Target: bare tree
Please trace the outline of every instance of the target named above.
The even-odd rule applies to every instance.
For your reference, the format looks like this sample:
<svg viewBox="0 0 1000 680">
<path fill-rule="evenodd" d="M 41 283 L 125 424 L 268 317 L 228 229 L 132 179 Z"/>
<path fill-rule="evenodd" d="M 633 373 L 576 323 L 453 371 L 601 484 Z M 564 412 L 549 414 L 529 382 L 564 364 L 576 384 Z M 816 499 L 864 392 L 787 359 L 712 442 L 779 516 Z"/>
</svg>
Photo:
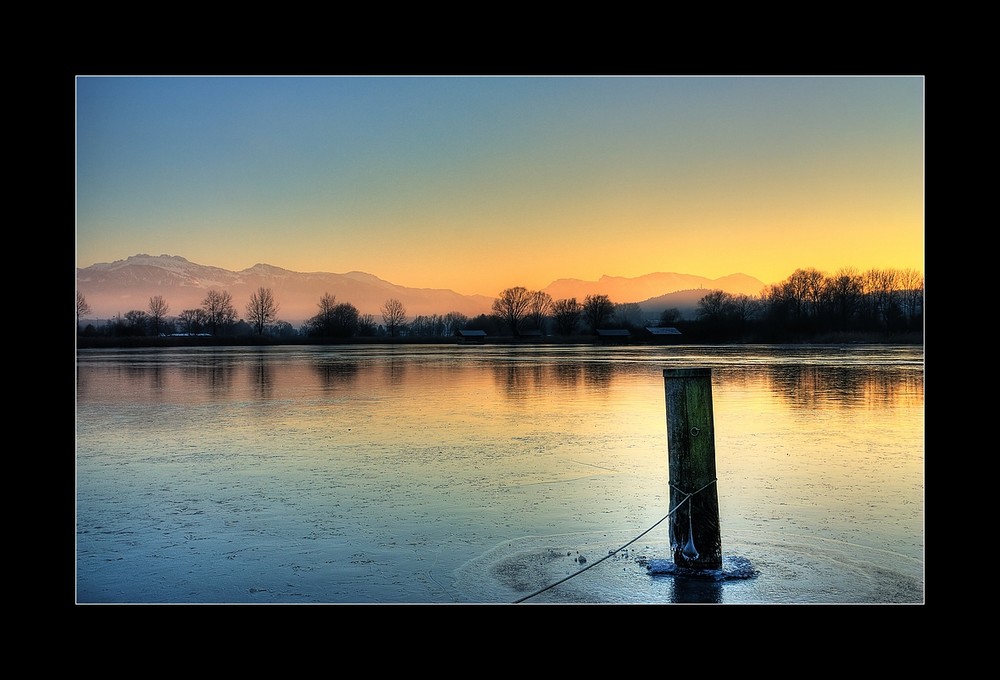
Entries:
<svg viewBox="0 0 1000 680">
<path fill-rule="evenodd" d="M 662 311 L 659 318 L 659 325 L 665 327 L 670 326 L 677 322 L 681 317 L 681 311 L 677 308 L 667 308 Z"/>
<path fill-rule="evenodd" d="M 825 298 L 831 318 L 838 324 L 840 328 L 846 329 L 855 319 L 861 309 L 863 298 L 863 281 L 856 269 L 848 267 L 840 269 L 833 277 L 827 279 L 825 286 Z"/>
<path fill-rule="evenodd" d="M 760 299 L 755 296 L 744 294 L 738 294 L 733 296 L 729 309 L 733 319 L 741 324 L 744 324 L 760 316 L 762 309 L 762 305 Z"/>
<path fill-rule="evenodd" d="M 492 310 L 509 328 L 514 336 L 519 336 L 520 327 L 530 307 L 531 295 L 525 287 L 514 287 L 503 290 L 493 303 Z"/>
<path fill-rule="evenodd" d="M 361 314 L 358 318 L 358 322 L 357 331 L 358 335 L 369 337 L 374 337 L 377 333 L 378 327 L 372 314 Z"/>
<path fill-rule="evenodd" d="M 308 334 L 316 336 L 333 336 L 335 326 L 334 312 L 336 305 L 336 296 L 325 292 L 318 304 L 319 312 L 307 322 Z"/>
<path fill-rule="evenodd" d="M 77 326 L 79 326 L 80 318 L 91 312 L 91 308 L 84 295 L 80 291 L 76 291 L 76 312 Z"/>
<path fill-rule="evenodd" d="M 237 316 L 232 303 L 231 294 L 226 291 L 213 290 L 209 290 L 201 305 L 206 317 L 205 322 L 214 336 L 220 330 L 235 323 Z"/>
<path fill-rule="evenodd" d="M 898 279 L 902 306 L 904 314 L 909 321 L 914 321 L 922 315 L 924 294 L 924 278 L 917 270 L 911 269 L 900 270 Z"/>
<path fill-rule="evenodd" d="M 381 309 L 382 318 L 390 337 L 395 337 L 398 331 L 403 327 L 406 317 L 406 310 L 403 304 L 397 299 L 392 298 L 385 301 Z"/>
<path fill-rule="evenodd" d="M 200 309 L 187 309 L 182 311 L 178 316 L 178 321 L 184 333 L 191 335 L 195 335 L 202 332 L 205 322 L 205 311 Z"/>
<path fill-rule="evenodd" d="M 156 336 L 160 335 L 163 326 L 169 309 L 169 307 L 162 296 L 154 296 L 150 298 L 148 308 L 148 321 L 151 333 Z"/>
<path fill-rule="evenodd" d="M 533 325 L 537 330 L 544 331 L 545 320 L 552 306 L 553 301 L 550 295 L 543 291 L 531 291 L 528 309 L 528 315 Z"/>
<path fill-rule="evenodd" d="M 469 321 L 468 316 L 460 312 L 452 311 L 444 315 L 442 319 L 443 325 L 443 329 L 442 334 L 446 336 L 454 335 L 456 331 L 464 327 Z"/>
<path fill-rule="evenodd" d="M 270 288 L 261 287 L 252 294 L 246 307 L 247 318 L 257 335 L 262 335 L 267 325 L 275 321 L 277 317 L 278 306 Z"/>
<path fill-rule="evenodd" d="M 334 336 L 347 338 L 353 336 L 357 333 L 359 326 L 361 317 L 358 309 L 352 304 L 348 302 L 344 302 L 336 304 L 332 310 L 333 332 Z"/>
<path fill-rule="evenodd" d="M 596 334 L 597 329 L 601 328 L 612 315 L 615 307 L 607 295 L 599 294 L 586 296 L 583 304 L 582 313 L 591 331 Z"/>
<path fill-rule="evenodd" d="M 699 318 L 703 321 L 708 322 L 720 323 L 724 321 L 733 302 L 733 295 L 722 290 L 714 290 L 705 295 L 699 300 L 697 313 Z"/>
<path fill-rule="evenodd" d="M 561 299 L 554 302 L 551 309 L 552 315 L 558 332 L 563 335 L 572 335 L 576 330 L 582 311 L 582 307 L 577 301 L 575 297 L 571 298 Z"/>
<path fill-rule="evenodd" d="M 899 309 L 896 303 L 896 293 L 898 289 L 899 271 L 892 269 L 869 269 L 862 278 L 871 318 L 881 323 L 884 327 L 888 327 L 895 315 L 899 313 Z"/>
<path fill-rule="evenodd" d="M 147 331 L 148 323 L 148 317 L 145 311 L 139 310 L 131 310 L 125 314 L 126 323 L 126 327 L 128 335 L 139 336 L 145 336 Z"/>
<path fill-rule="evenodd" d="M 643 312 L 639 303 L 632 302 L 630 303 L 616 303 L 614 306 L 614 318 L 619 325 L 626 328 L 638 328 L 644 326 Z"/>
</svg>

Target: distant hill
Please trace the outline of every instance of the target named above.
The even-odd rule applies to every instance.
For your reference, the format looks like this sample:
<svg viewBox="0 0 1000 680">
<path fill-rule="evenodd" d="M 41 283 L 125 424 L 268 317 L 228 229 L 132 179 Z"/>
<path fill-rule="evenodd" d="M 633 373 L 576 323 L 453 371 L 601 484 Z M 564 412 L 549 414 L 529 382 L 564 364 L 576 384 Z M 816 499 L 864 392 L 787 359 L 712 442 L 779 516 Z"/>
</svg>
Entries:
<svg viewBox="0 0 1000 680">
<path fill-rule="evenodd" d="M 702 288 L 679 291 L 658 296 L 642 301 L 639 304 L 644 313 L 644 317 L 648 319 L 658 319 L 665 309 L 677 309 L 682 319 L 692 319 L 696 318 L 699 302 L 710 290 Z"/>
<path fill-rule="evenodd" d="M 721 290 L 734 294 L 759 295 L 765 287 L 764 283 L 757 279 L 743 274 L 733 274 L 717 279 L 685 274 L 659 272 L 632 278 L 605 275 L 595 281 L 585 281 L 577 279 L 561 279 L 553 282 L 543 290 L 556 299 L 575 297 L 580 301 L 588 295 L 601 294 L 606 295 L 614 302 L 638 302 L 680 291 L 703 289 L 707 292 L 713 290 Z"/>
<path fill-rule="evenodd" d="M 319 300 L 328 292 L 339 302 L 350 302 L 363 314 L 370 314 L 381 323 L 381 308 L 387 299 L 394 298 L 403 303 L 409 317 L 457 312 L 470 316 L 490 313 L 494 298 L 480 295 L 463 295 L 447 289 L 411 288 L 394 284 L 367 273 L 355 271 L 342 274 L 318 272 L 300 273 L 265 264 L 258 264 L 238 272 L 191 262 L 181 256 L 140 254 L 110 263 L 102 263 L 76 269 L 77 288 L 86 298 L 92 310 L 91 320 L 109 319 L 132 310 L 147 311 L 150 297 L 161 295 L 169 306 L 168 317 L 200 306 L 209 289 L 223 290 L 231 293 L 237 313 L 242 316 L 251 294 L 261 287 L 270 288 L 279 306 L 278 318 L 297 326 L 317 313 Z M 674 273 L 655 273 L 633 278 L 604 276 L 597 280 L 559 279 L 543 289 L 555 300 L 574 297 L 581 303 L 587 295 L 605 294 L 614 302 L 639 302 L 648 315 L 657 317 L 662 309 L 676 307 L 684 313 L 695 294 L 694 305 L 709 290 L 722 290 L 735 294 L 759 294 L 766 285 L 750 276 L 735 274 L 718 279 Z"/>
<path fill-rule="evenodd" d="M 152 256 L 141 254 L 111 263 L 102 263 L 77 269 L 77 288 L 86 298 L 95 319 L 107 319 L 132 310 L 147 310 L 150 297 L 160 294 L 170 307 L 168 315 L 173 316 L 186 309 L 198 308 L 210 288 L 230 292 L 236 312 L 242 317 L 250 295 L 261 287 L 270 288 L 279 306 L 278 318 L 297 326 L 317 313 L 319 300 L 327 293 L 335 296 L 337 302 L 350 302 L 363 314 L 371 314 L 381 323 L 381 308 L 387 299 L 396 298 L 402 302 L 410 316 L 448 313 L 454 311 L 473 316 L 490 311 L 494 299 L 485 296 L 460 294 L 450 290 L 401 287 L 364 272 L 334 273 L 300 273 L 265 264 L 259 264 L 238 272 L 193 263 L 180 256 Z"/>
</svg>

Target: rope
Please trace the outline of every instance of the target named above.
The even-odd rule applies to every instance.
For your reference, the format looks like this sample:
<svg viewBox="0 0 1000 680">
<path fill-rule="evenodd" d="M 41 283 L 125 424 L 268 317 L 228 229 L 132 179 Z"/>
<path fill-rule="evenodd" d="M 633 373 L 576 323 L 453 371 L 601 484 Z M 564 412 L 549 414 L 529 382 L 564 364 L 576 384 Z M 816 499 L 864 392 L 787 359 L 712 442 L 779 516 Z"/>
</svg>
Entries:
<svg viewBox="0 0 1000 680">
<path fill-rule="evenodd" d="M 627 547 L 651 531 L 678 510 L 685 502 L 689 502 L 692 497 L 703 491 L 718 480 L 714 479 L 699 489 L 692 493 L 685 492 L 670 482 L 670 486 L 686 496 L 681 501 L 663 517 L 641 533 L 629 541 L 607 555 L 581 569 L 574 573 L 519 599 L 514 601 L 513 604 L 521 603 L 542 593 L 575 577 L 593 567 L 608 559 Z"/>
</svg>

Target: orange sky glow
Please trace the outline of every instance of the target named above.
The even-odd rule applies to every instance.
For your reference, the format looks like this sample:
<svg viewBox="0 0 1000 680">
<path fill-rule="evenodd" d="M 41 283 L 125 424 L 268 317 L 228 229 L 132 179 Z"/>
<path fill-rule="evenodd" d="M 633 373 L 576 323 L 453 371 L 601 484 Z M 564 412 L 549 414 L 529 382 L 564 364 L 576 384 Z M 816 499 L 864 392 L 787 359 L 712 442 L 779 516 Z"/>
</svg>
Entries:
<svg viewBox="0 0 1000 680">
<path fill-rule="evenodd" d="M 365 271 L 396 284 L 492 296 L 508 286 L 542 289 L 556 279 L 676 272 L 716 278 L 740 272 L 774 284 L 801 267 L 832 273 L 844 267 L 924 270 L 924 80 L 919 77 L 78 77 L 77 81 L 77 267 L 117 260 L 141 253 L 179 255 L 197 263 L 239 271 L 260 262 L 300 272 Z"/>
</svg>

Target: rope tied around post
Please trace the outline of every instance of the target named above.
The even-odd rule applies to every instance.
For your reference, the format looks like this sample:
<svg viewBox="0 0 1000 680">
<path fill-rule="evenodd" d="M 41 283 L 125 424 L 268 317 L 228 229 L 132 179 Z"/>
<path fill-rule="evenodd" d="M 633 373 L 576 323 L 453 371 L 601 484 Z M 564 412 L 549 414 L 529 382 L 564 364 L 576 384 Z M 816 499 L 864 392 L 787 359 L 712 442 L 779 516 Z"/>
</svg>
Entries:
<svg viewBox="0 0 1000 680">
<path fill-rule="evenodd" d="M 687 492 L 682 489 L 672 482 L 669 482 L 669 486 L 675 489 L 686 497 L 678 504 L 678 507 L 685 502 L 690 500 L 690 498 L 700 493 L 717 482 L 717 478 L 710 481 L 694 492 Z M 676 510 L 675 506 L 674 510 Z"/>
<path fill-rule="evenodd" d="M 575 577 L 620 552 L 656 527 L 676 512 L 683 504 L 715 483 L 718 479 L 714 479 L 692 493 L 685 492 L 671 483 L 670 485 L 681 493 L 686 495 L 684 499 L 664 516 L 648 528 L 626 543 L 606 555 L 574 573 L 514 601 L 514 604 L 522 603 L 550 589 Z"/>
<path fill-rule="evenodd" d="M 697 560 L 700 555 L 694 542 L 693 517 L 693 505 L 690 500 L 695 496 L 703 491 L 718 481 L 714 479 L 696 491 L 691 493 L 687 492 L 672 482 L 670 482 L 670 486 L 684 496 L 682 500 L 671 510 L 671 513 L 676 512 L 683 504 L 688 503 L 689 507 L 688 517 L 689 521 L 688 526 L 688 539 L 681 552 L 686 559 L 693 560 Z"/>
</svg>

